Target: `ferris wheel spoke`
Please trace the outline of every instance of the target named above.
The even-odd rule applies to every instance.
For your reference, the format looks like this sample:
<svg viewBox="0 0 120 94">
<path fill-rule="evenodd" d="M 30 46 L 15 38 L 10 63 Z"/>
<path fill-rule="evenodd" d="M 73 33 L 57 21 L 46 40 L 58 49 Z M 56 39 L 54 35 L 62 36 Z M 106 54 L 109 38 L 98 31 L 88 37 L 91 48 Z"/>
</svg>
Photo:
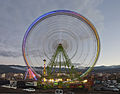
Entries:
<svg viewBox="0 0 120 94">
<path fill-rule="evenodd" d="M 57 10 L 59 11 L 55 11 L 47 13 L 41 16 L 32 23 L 26 32 L 23 41 L 22 49 L 23 53 L 23 56 L 27 66 L 34 70 L 35 74 L 39 76 L 41 69 L 38 68 L 45 66 L 44 65 L 43 60 L 46 59 L 46 66 L 47 70 L 49 70 L 48 74 L 50 75 L 55 73 L 57 72 L 61 72 L 65 71 L 66 74 L 69 73 L 70 77 L 73 78 L 73 74 L 77 75 L 77 70 L 78 70 L 83 73 L 78 77 L 83 77 L 85 76 L 91 71 L 95 64 L 98 58 L 100 50 L 100 43 L 98 34 L 95 28 L 92 23 L 83 16 L 75 12 L 66 10 Z"/>
</svg>

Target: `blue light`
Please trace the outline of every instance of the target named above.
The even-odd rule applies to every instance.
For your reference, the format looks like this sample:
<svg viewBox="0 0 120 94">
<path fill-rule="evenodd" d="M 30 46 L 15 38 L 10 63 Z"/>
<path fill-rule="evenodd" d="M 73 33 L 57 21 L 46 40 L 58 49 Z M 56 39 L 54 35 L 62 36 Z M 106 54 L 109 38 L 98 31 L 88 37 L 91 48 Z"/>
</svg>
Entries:
<svg viewBox="0 0 120 94">
<path fill-rule="evenodd" d="M 55 10 L 57 11 L 52 11 L 44 14 L 36 19 L 29 27 L 26 32 L 24 38 L 24 42 L 25 42 L 28 35 L 28 34 L 34 25 L 41 19 L 47 16 L 48 15 L 59 12 L 66 12 L 75 13 L 73 11 L 65 10 Z"/>
<path fill-rule="evenodd" d="M 77 13 L 72 11 L 66 10 L 56 10 L 54 11 L 53 11 L 46 13 L 39 17 L 30 25 L 25 33 L 23 40 L 22 46 L 22 50 L 24 58 L 25 62 L 27 66 L 27 67 L 32 69 L 30 65 L 29 66 L 29 62 L 25 59 L 26 58 L 25 51 L 26 40 L 28 35 L 35 24 L 41 19 L 51 14 L 52 14 L 60 12 L 64 12 L 62 13 L 66 12 L 64 13 L 70 13 L 76 15 L 77 15 Z M 35 79 L 37 80 L 36 76 Z M 24 55 L 25 55 L 25 56 L 24 57 Z"/>
</svg>

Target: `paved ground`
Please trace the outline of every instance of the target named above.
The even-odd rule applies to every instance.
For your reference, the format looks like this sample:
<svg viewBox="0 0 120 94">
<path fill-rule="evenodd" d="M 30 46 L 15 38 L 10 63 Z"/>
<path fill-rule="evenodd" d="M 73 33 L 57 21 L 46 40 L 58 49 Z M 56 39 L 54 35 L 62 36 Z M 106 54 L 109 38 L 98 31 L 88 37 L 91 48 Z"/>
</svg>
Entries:
<svg viewBox="0 0 120 94">
<path fill-rule="evenodd" d="M 95 91 L 87 93 L 88 94 L 120 94 L 118 92 L 106 91 Z"/>
<path fill-rule="evenodd" d="M 54 94 L 54 91 L 56 90 L 36 90 L 36 92 L 30 92 L 24 91 L 21 89 L 13 89 L 0 87 L 0 93 L 18 93 L 16 94 L 21 93 L 27 94 L 25 93 L 33 93 L 36 94 L 34 93 L 45 94 Z M 116 92 L 108 91 L 90 91 L 92 92 L 83 91 L 79 90 L 81 91 L 77 90 L 73 91 L 75 90 L 72 91 L 72 90 L 66 91 L 68 90 L 64 90 L 64 94 L 68 94 L 69 91 L 75 92 L 73 93 L 76 94 L 120 94 L 120 93 Z"/>
<path fill-rule="evenodd" d="M 8 88 L 0 87 L 0 93 L 26 93 L 26 92 L 19 89 L 14 89 Z"/>
</svg>

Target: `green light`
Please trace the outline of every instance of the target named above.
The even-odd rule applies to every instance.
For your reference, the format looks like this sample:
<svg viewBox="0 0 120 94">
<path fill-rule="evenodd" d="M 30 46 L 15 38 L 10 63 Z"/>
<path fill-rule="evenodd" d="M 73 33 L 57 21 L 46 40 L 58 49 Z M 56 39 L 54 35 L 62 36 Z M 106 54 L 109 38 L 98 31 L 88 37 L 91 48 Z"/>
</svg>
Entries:
<svg viewBox="0 0 120 94">
<path fill-rule="evenodd" d="M 58 85 L 57 81 L 55 84 L 54 82 L 54 85 Z"/>
</svg>

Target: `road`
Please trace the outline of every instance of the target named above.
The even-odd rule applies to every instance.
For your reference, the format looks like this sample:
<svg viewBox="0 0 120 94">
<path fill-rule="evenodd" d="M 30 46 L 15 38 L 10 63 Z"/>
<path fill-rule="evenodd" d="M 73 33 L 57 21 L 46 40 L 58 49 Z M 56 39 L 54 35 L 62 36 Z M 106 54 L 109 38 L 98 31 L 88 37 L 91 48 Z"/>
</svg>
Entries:
<svg viewBox="0 0 120 94">
<path fill-rule="evenodd" d="M 119 92 L 112 92 L 112 91 L 89 91 L 88 93 L 87 91 L 72 91 L 72 92 L 74 92 L 74 94 L 120 94 Z M 3 87 L 0 87 L 0 93 L 28 93 L 27 91 L 23 91 L 22 89 L 11 89 L 11 88 L 8 88 L 7 89 Z M 54 92 L 55 90 L 37 90 L 35 92 L 29 92 L 29 93 L 39 93 L 39 94 L 54 94 Z M 69 91 L 66 90 L 64 90 L 64 94 L 68 94 Z M 71 91 L 71 90 L 70 90 Z"/>
</svg>

